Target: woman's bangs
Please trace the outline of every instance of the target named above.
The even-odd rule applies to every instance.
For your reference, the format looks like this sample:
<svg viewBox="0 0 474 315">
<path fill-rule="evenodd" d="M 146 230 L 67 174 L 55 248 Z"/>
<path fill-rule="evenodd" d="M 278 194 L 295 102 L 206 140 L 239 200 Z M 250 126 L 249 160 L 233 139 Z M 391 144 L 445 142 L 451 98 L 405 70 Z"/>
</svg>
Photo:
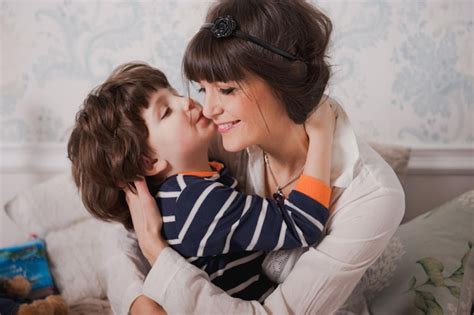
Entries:
<svg viewBox="0 0 474 315">
<path fill-rule="evenodd" d="M 202 30 L 196 34 L 188 46 L 183 59 L 183 72 L 187 80 L 197 82 L 201 81 L 214 82 L 221 82 L 238 81 L 244 79 L 244 70 L 242 62 L 242 57 L 238 53 L 241 48 L 237 47 L 239 43 L 235 38 L 223 39 L 214 38 L 212 34 L 206 30 Z"/>
</svg>

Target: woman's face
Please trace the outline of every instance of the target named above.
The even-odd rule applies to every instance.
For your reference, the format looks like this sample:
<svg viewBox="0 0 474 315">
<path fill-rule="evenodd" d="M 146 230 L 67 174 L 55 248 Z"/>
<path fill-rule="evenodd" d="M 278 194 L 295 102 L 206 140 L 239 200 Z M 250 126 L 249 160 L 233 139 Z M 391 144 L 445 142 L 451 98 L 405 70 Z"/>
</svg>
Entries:
<svg viewBox="0 0 474 315">
<path fill-rule="evenodd" d="M 263 145 L 271 132 L 272 128 L 278 128 L 277 122 L 281 119 L 282 115 L 286 115 L 285 110 L 266 82 L 254 76 L 248 76 L 245 80 L 240 81 L 220 82 L 215 82 L 199 81 L 200 92 L 205 93 L 203 105 L 203 114 L 217 125 L 218 132 L 222 134 L 224 148 L 230 152 L 236 152 L 242 150 L 251 145 Z"/>
</svg>

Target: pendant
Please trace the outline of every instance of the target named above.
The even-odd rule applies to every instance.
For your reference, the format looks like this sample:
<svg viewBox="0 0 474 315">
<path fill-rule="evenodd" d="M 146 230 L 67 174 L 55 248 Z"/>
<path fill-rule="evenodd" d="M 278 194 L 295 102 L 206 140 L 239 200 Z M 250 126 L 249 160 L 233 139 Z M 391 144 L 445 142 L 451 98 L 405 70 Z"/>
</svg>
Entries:
<svg viewBox="0 0 474 315">
<path fill-rule="evenodd" d="M 273 194 L 273 198 L 280 204 L 284 204 L 285 197 L 281 190 L 279 189 Z"/>
</svg>

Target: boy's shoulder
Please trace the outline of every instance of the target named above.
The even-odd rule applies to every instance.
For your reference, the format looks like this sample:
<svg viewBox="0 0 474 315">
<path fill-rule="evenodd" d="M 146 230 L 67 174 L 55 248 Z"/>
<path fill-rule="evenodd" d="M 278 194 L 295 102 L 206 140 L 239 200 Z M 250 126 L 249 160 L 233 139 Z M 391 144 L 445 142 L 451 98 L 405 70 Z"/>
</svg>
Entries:
<svg viewBox="0 0 474 315">
<path fill-rule="evenodd" d="M 196 172 L 179 174 L 169 177 L 159 186 L 158 191 L 161 192 L 180 192 L 192 190 L 203 190 L 217 182 L 224 186 L 228 186 L 234 189 L 237 185 L 237 180 L 231 176 L 229 170 L 225 167 L 223 163 L 216 161 L 211 161 L 210 164 L 214 171 L 204 172 Z"/>
</svg>

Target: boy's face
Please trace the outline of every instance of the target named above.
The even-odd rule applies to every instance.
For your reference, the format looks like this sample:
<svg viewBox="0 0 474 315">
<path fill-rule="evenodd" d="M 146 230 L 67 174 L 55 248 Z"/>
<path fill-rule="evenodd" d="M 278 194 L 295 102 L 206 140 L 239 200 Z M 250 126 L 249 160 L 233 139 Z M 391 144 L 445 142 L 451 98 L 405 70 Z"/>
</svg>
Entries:
<svg viewBox="0 0 474 315">
<path fill-rule="evenodd" d="M 144 119 L 149 132 L 148 143 L 158 156 L 157 158 L 166 160 L 170 163 L 179 163 L 182 165 L 187 165 L 195 159 L 196 154 L 207 154 L 210 141 L 215 133 L 216 128 L 212 121 L 203 116 L 201 106 L 189 98 L 178 95 L 174 89 L 162 88 L 153 94 L 149 101 L 149 106 L 141 113 Z"/>
</svg>

